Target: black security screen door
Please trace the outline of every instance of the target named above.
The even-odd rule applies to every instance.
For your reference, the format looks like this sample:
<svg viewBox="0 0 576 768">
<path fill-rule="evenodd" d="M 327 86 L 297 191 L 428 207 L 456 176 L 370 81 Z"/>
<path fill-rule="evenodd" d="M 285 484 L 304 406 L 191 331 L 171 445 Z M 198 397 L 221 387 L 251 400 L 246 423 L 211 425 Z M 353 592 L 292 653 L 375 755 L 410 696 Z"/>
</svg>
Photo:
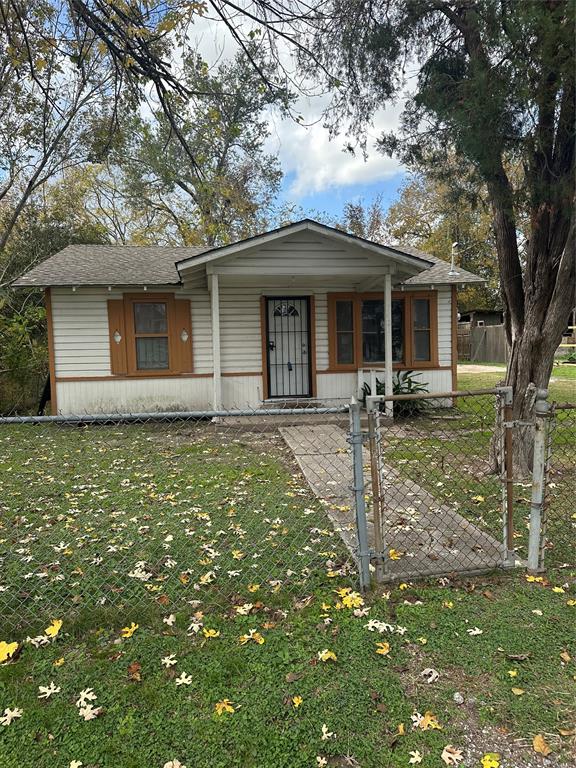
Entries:
<svg viewBox="0 0 576 768">
<path fill-rule="evenodd" d="M 268 396 L 272 398 L 295 397 L 309 397 L 311 393 L 310 328 L 310 314 L 309 299 L 305 297 L 268 297 L 267 302 L 267 356 L 269 391 Z"/>
</svg>

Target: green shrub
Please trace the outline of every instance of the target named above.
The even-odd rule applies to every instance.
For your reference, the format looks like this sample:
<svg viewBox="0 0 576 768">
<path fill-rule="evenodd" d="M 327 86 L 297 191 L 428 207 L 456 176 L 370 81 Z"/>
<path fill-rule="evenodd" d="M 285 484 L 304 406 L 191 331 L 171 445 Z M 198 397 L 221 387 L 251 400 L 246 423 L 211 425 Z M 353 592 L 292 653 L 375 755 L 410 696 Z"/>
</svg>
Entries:
<svg viewBox="0 0 576 768">
<path fill-rule="evenodd" d="M 412 370 L 398 371 L 393 375 L 393 395 L 409 395 L 428 392 L 428 384 L 415 380 L 423 374 L 413 372 Z M 424 399 L 414 399 L 416 400 L 398 401 L 394 401 L 394 416 L 397 418 L 408 418 L 419 415 L 428 409 L 428 401 Z M 377 378 L 376 381 L 376 395 L 385 395 L 385 387 L 384 382 Z M 372 394 L 369 383 L 364 383 L 363 387 L 362 403 L 366 404 L 366 398 Z M 384 403 L 381 403 L 379 408 L 384 409 Z"/>
</svg>

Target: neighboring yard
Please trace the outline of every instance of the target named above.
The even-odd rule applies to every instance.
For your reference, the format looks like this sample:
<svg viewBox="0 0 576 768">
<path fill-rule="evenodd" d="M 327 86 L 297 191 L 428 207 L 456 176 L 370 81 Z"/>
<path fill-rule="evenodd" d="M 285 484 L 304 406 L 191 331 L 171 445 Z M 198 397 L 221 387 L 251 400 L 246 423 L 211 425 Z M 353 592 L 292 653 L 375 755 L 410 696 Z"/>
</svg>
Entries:
<svg viewBox="0 0 576 768">
<path fill-rule="evenodd" d="M 8 553 L 1 578 L 2 641 L 13 642 L 43 634 L 49 618 L 64 620 L 55 638 L 38 647 L 25 641 L 14 659 L 0 668 L 0 710 L 19 708 L 23 715 L 0 728 L 1 768 L 67 768 L 77 760 L 86 768 L 154 768 L 176 759 L 189 768 L 317 768 L 322 765 L 373 768 L 409 766 L 480 766 L 485 754 L 497 752 L 504 768 L 571 764 L 574 758 L 576 707 L 576 586 L 573 570 L 550 573 L 547 580 L 529 582 L 523 574 L 397 586 L 363 600 L 340 590 L 356 588 L 345 551 L 276 433 L 244 433 L 206 425 L 57 428 L 22 426 L 0 427 L 0 548 Z M 85 721 L 75 703 L 88 687 L 96 693 L 94 719 Z M 547 762 L 533 750 L 532 739 L 541 734 L 552 750 Z M 52 683 L 61 690 L 41 700 L 39 687 Z M 217 714 L 214 707 L 228 698 L 234 711 Z M 424 669 L 438 671 L 437 681 L 427 684 Z M 34 625 L 21 630 L 15 624 L 15 614 Z M 412 716 L 434 713 L 413 729 Z M 120 637 L 132 621 L 139 625 L 129 637 Z M 447 744 L 462 752 L 462 762 L 447 750 Z M 317 658 L 327 648 L 337 660 Z M 496 765 L 485 757 L 484 768 Z"/>
</svg>

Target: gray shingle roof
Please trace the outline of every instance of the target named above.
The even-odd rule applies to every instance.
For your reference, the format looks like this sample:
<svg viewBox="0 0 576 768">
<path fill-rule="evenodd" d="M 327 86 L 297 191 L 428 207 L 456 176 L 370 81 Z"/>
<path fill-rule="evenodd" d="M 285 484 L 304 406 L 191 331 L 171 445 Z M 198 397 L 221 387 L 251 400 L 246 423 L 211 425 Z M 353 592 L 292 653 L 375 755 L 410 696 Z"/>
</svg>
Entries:
<svg viewBox="0 0 576 768">
<path fill-rule="evenodd" d="M 38 265 L 14 282 L 14 286 L 48 286 L 63 285 L 67 286 L 94 285 L 163 285 L 179 284 L 181 278 L 174 263 L 180 259 L 194 256 L 207 250 L 201 247 L 141 246 L 76 245 L 70 245 Z"/>
<path fill-rule="evenodd" d="M 70 245 L 27 272 L 12 284 L 17 287 L 50 286 L 113 285 L 139 286 L 150 285 L 173 285 L 182 282 L 175 263 L 211 251 L 203 247 L 88 245 Z M 409 246 L 395 245 L 390 247 L 407 255 L 433 262 L 433 266 L 406 280 L 404 284 L 413 285 L 478 283 L 484 282 L 482 278 L 458 267 L 458 275 L 449 275 L 450 264 L 431 255 Z"/>
<path fill-rule="evenodd" d="M 457 266 L 456 269 L 457 275 L 449 275 L 451 264 L 430 254 L 419 250 L 410 246 L 400 244 L 393 247 L 403 251 L 404 253 L 426 259 L 433 262 L 433 266 L 413 276 L 405 281 L 405 284 L 410 285 L 451 284 L 474 283 L 485 283 L 483 278 Z"/>
</svg>

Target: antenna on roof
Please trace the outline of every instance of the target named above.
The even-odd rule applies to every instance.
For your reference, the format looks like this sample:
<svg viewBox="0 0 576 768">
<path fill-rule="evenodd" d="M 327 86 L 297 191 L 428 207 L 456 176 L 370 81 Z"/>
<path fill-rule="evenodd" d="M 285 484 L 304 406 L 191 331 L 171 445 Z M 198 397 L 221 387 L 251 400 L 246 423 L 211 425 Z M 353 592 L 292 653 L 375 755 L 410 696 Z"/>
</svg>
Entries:
<svg viewBox="0 0 576 768">
<path fill-rule="evenodd" d="M 453 242 L 451 248 L 451 265 L 450 270 L 448 274 L 452 277 L 456 276 L 460 273 L 455 269 L 455 259 L 456 253 L 459 243 L 457 242 Z"/>
</svg>

